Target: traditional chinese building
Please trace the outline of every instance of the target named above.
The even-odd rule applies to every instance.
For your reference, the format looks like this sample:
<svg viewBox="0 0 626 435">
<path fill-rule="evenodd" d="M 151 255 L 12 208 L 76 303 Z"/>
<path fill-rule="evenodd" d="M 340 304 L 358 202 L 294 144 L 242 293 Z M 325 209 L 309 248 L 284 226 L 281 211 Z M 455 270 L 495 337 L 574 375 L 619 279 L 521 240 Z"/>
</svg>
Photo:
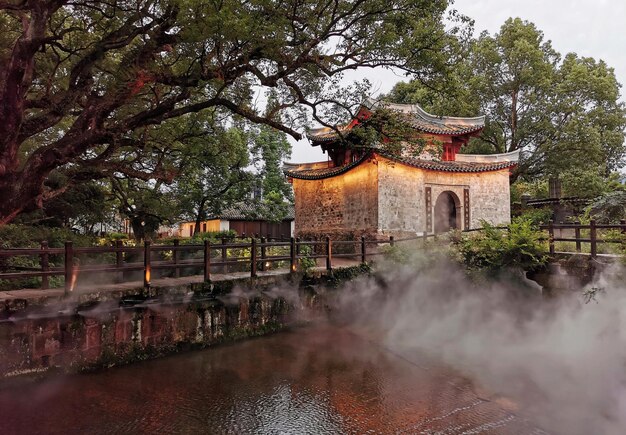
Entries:
<svg viewBox="0 0 626 435">
<path fill-rule="evenodd" d="M 295 234 L 302 237 L 327 235 L 338 237 L 402 235 L 445 232 L 451 229 L 465 230 L 479 227 L 482 220 L 495 224 L 510 223 L 510 200 L 509 177 L 511 168 L 517 164 L 518 152 L 490 155 L 458 154 L 461 147 L 484 128 L 484 116 L 474 118 L 440 117 L 428 113 L 419 106 L 366 101 L 350 123 L 334 128 L 311 129 L 307 135 L 313 146 L 319 146 L 329 157 L 327 161 L 303 164 L 285 163 L 285 174 L 292 180 L 295 196 Z M 426 152 L 415 156 L 401 151 L 391 153 L 384 147 L 373 145 L 362 146 L 348 145 L 351 136 L 381 107 L 397 113 L 414 131 L 416 140 L 426 144 Z"/>
</svg>

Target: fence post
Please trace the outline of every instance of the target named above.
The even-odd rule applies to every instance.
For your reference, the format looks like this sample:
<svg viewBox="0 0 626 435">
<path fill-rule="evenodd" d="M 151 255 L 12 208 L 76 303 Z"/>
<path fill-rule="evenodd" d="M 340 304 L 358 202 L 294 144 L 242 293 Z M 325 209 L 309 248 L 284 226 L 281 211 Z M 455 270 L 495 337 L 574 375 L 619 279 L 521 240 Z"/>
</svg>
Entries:
<svg viewBox="0 0 626 435">
<path fill-rule="evenodd" d="M 366 246 L 365 237 L 363 236 L 361 236 L 361 263 L 366 263 Z"/>
<path fill-rule="evenodd" d="M 174 246 L 173 255 L 173 262 L 175 266 L 174 271 L 175 277 L 178 278 L 180 277 L 180 268 L 177 266 L 179 261 L 179 253 L 178 249 L 180 244 L 180 240 L 176 238 L 173 242 Z"/>
<path fill-rule="evenodd" d="M 45 273 L 49 271 L 49 262 L 48 245 L 48 241 L 42 241 L 41 246 L 40 263 L 42 272 Z M 48 289 L 49 283 L 48 275 L 42 275 L 41 288 L 44 289 Z"/>
<path fill-rule="evenodd" d="M 207 239 L 205 240 L 204 241 L 204 281 L 206 282 L 210 281 L 211 277 L 211 271 L 210 273 L 211 264 L 210 243 L 208 239 Z"/>
<path fill-rule="evenodd" d="M 257 275 L 257 255 L 256 250 L 257 248 L 256 239 L 254 236 L 251 240 L 251 277 L 256 277 Z"/>
<path fill-rule="evenodd" d="M 123 267 L 123 253 L 122 251 L 123 243 L 121 240 L 117 240 L 114 242 L 116 263 L 116 268 L 119 269 Z M 124 281 L 123 271 L 118 271 L 115 275 L 115 283 L 119 283 Z"/>
<path fill-rule="evenodd" d="M 591 219 L 590 224 L 590 240 L 591 246 L 590 250 L 591 254 L 591 258 L 596 258 L 597 254 L 597 236 L 596 221 Z"/>
<path fill-rule="evenodd" d="M 579 253 L 581 252 L 581 238 L 580 221 L 576 221 L 575 224 L 576 225 L 575 230 L 576 248 L 576 252 Z"/>
<path fill-rule="evenodd" d="M 331 238 L 328 236 L 326 236 L 326 269 L 329 271 L 333 270 L 332 269 L 332 247 Z"/>
<path fill-rule="evenodd" d="M 290 239 L 290 272 L 293 273 L 296 271 L 297 267 L 297 257 L 299 253 L 299 246 L 296 239 L 292 237 Z"/>
<path fill-rule="evenodd" d="M 149 287 L 151 280 L 151 270 L 150 253 L 150 249 L 151 241 L 144 241 L 144 287 Z"/>
<path fill-rule="evenodd" d="M 266 270 L 265 264 L 266 254 L 266 248 L 265 243 L 266 245 L 266 239 L 265 237 L 261 237 L 261 249 L 260 247 L 261 255 L 260 260 L 261 260 L 260 264 L 260 268 L 261 272 Z"/>
<path fill-rule="evenodd" d="M 70 240 L 65 242 L 64 261 L 65 261 L 64 265 L 65 271 L 64 270 L 65 284 L 65 296 L 72 290 L 73 260 L 73 244 Z"/>
<path fill-rule="evenodd" d="M 622 249 L 625 250 L 626 250 L 626 220 L 620 220 L 621 235 Z"/>
<path fill-rule="evenodd" d="M 226 263 L 228 257 L 227 248 L 223 247 L 221 249 L 221 258 L 222 262 Z M 229 265 L 225 264 L 222 267 L 222 273 L 226 274 L 228 271 L 228 266 Z M 221 241 L 222 245 L 224 245 L 228 242 L 226 238 L 222 238 Z M 242 234 L 245 236 L 245 233 Z"/>
<path fill-rule="evenodd" d="M 389 243 L 391 247 L 393 247 L 395 243 L 394 240 L 394 236 L 390 236 L 389 239 Z"/>
<path fill-rule="evenodd" d="M 295 237 L 296 247 L 296 255 L 299 256 L 300 254 L 300 241 L 301 241 L 299 237 L 297 237 L 296 239 Z"/>
<path fill-rule="evenodd" d="M 555 254 L 554 235 L 554 230 L 553 226 L 554 224 L 552 220 L 550 220 L 548 224 L 549 244 L 549 251 L 550 255 L 554 255 Z"/>
</svg>

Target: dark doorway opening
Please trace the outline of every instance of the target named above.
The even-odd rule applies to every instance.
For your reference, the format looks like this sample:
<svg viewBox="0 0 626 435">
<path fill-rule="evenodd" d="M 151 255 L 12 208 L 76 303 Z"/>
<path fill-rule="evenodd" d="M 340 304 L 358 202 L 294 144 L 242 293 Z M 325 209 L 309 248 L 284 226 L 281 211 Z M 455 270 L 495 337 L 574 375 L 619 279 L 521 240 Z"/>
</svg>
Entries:
<svg viewBox="0 0 626 435">
<path fill-rule="evenodd" d="M 438 197 L 435 204 L 435 208 L 434 212 L 435 216 L 435 227 L 434 229 L 435 233 L 442 233 L 458 228 L 457 219 L 457 201 L 454 194 L 451 192 L 442 192 Z"/>
</svg>

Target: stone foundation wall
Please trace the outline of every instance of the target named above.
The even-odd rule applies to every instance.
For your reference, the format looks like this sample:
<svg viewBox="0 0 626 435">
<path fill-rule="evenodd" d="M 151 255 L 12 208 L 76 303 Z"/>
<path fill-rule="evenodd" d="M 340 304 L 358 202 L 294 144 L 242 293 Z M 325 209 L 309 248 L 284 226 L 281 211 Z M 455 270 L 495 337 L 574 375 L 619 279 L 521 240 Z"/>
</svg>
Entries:
<svg viewBox="0 0 626 435">
<path fill-rule="evenodd" d="M 60 299 L 32 300 L 33 304 L 13 304 L 10 311 L 0 312 L 0 380 L 22 375 L 29 375 L 55 371 L 68 372 L 105 368 L 175 353 L 182 350 L 203 348 L 220 343 L 264 334 L 325 315 L 328 302 L 326 297 L 335 293 L 333 289 L 341 282 L 370 271 L 368 267 L 361 265 L 334 269 L 333 274 L 327 274 L 323 271 L 314 271 L 306 275 L 292 275 L 288 278 L 276 275 L 247 280 L 233 280 L 162 287 L 152 287 L 149 293 L 140 288 L 109 292 L 94 290 L 78 297 L 72 296 Z"/>
<path fill-rule="evenodd" d="M 271 299 L 260 294 L 253 297 L 224 296 L 209 300 L 192 302 L 156 303 L 141 307 L 122 307 L 106 304 L 83 310 L 74 315 L 39 314 L 0 323 L 0 378 L 47 370 L 53 368 L 69 371 L 110 366 L 155 357 L 191 347 L 204 347 L 227 340 L 261 334 L 278 329 L 288 320 L 289 304 L 282 298 Z"/>
</svg>

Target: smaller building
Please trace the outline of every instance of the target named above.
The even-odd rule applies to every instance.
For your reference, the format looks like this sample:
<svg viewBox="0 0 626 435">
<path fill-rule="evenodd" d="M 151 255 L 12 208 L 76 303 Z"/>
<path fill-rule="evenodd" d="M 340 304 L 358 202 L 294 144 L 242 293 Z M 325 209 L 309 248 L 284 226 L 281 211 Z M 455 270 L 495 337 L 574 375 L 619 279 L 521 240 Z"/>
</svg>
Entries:
<svg viewBox="0 0 626 435">
<path fill-rule="evenodd" d="M 283 238 L 292 237 L 294 230 L 294 207 L 290 203 L 287 207 L 288 211 L 284 219 L 280 222 L 272 222 L 259 217 L 258 205 L 252 201 L 248 202 L 240 202 L 226 209 L 221 213 L 201 222 L 200 227 L 200 232 L 212 232 L 233 230 L 239 235 L 257 235 L 260 237 Z M 180 237 L 192 237 L 195 229 L 195 221 L 187 221 L 180 224 L 176 235 Z"/>
</svg>

